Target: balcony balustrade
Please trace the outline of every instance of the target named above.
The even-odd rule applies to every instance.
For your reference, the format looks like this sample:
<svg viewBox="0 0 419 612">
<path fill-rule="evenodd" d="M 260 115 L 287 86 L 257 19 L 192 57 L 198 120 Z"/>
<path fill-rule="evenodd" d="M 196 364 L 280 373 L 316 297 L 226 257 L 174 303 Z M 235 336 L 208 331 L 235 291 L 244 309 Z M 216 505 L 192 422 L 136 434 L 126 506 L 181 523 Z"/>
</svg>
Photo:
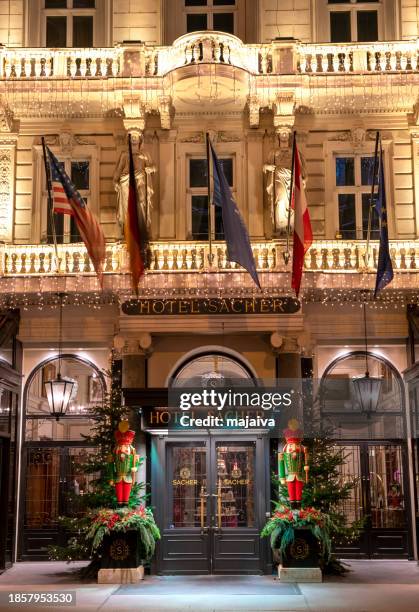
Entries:
<svg viewBox="0 0 419 612">
<path fill-rule="evenodd" d="M 175 70 L 186 66 L 204 64 L 224 64 L 243 69 L 253 75 L 322 73 L 329 74 L 410 72 L 419 70 L 419 41 L 399 41 L 347 44 L 307 44 L 294 40 L 274 40 L 269 43 L 247 45 L 236 37 L 225 33 L 208 31 L 188 34 L 177 39 L 172 46 L 153 46 L 142 44 L 119 45 L 111 48 L 72 48 L 60 49 L 38 48 L 14 48 L 0 47 L 0 79 L 11 79 L 96 78 L 117 77 L 163 77 Z"/>
<path fill-rule="evenodd" d="M 0 250 L 0 275 L 10 277 L 71 274 L 80 275 L 93 273 L 93 267 L 83 244 L 58 245 L 58 260 L 52 245 L 1 245 Z M 211 268 L 209 264 L 209 246 L 207 242 L 154 242 L 150 244 L 149 259 L 149 273 L 153 274 L 162 272 L 175 274 L 211 272 L 243 272 L 242 268 L 236 264 L 228 261 L 225 242 L 213 242 L 213 260 Z M 314 242 L 305 257 L 305 270 L 315 273 L 346 273 L 375 272 L 378 258 L 378 242 L 370 243 L 368 266 L 366 264 L 366 241 L 319 240 Z M 251 244 L 258 270 L 262 272 L 290 272 L 291 265 L 285 266 L 283 255 L 286 247 L 284 241 L 266 241 Z M 419 273 L 419 241 L 390 241 L 390 251 L 395 273 Z M 128 273 L 128 259 L 125 245 L 121 243 L 108 243 L 105 267 L 105 274 Z"/>
</svg>

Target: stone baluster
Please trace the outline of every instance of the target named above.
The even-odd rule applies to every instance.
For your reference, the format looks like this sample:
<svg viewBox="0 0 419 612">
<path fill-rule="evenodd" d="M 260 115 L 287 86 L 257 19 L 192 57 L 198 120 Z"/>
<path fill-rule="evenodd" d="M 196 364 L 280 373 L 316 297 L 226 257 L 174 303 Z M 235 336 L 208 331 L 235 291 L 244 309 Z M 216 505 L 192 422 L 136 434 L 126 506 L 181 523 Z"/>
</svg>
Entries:
<svg viewBox="0 0 419 612">
<path fill-rule="evenodd" d="M 205 63 L 211 63 L 213 60 L 213 50 L 214 52 L 212 40 L 208 39 L 204 39 L 202 42 L 202 61 Z"/>
<path fill-rule="evenodd" d="M 4 72 L 6 79 L 10 78 L 12 71 L 12 62 L 10 54 L 7 54 L 5 58 L 4 71 Z"/>
<path fill-rule="evenodd" d="M 87 72 L 87 57 L 82 55 L 80 58 L 79 72 L 81 77 L 85 77 Z"/>
<path fill-rule="evenodd" d="M 35 55 L 34 66 L 34 75 L 37 79 L 38 78 L 41 76 L 42 68 L 41 58 L 38 54 L 36 57 Z"/>
<path fill-rule="evenodd" d="M 119 72 L 119 61 L 117 57 L 110 58 L 111 66 L 111 73 L 113 77 L 117 76 Z M 157 55 L 153 54 L 153 69 L 152 74 L 154 75 L 156 72 L 155 65 L 156 67 L 156 56 Z"/>
<path fill-rule="evenodd" d="M 76 58 L 73 56 L 75 55 L 71 55 L 69 59 L 70 59 L 70 76 L 74 78 L 76 75 L 77 71 L 77 67 Z"/>
</svg>

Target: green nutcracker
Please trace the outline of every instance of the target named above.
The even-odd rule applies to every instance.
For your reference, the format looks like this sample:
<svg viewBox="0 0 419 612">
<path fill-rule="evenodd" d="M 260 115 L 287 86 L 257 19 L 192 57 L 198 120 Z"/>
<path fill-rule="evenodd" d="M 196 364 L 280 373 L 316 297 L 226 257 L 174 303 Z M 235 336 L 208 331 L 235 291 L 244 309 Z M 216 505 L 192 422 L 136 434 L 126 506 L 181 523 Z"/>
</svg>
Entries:
<svg viewBox="0 0 419 612">
<path fill-rule="evenodd" d="M 115 490 L 118 503 L 121 505 L 127 504 L 130 496 L 134 475 L 137 471 L 139 463 L 139 458 L 132 444 L 135 434 L 135 432 L 129 429 L 128 421 L 121 421 L 118 426 L 118 430 L 114 433 L 116 444 L 113 452 L 109 458 L 109 470 L 110 484 L 115 486 Z"/>
<path fill-rule="evenodd" d="M 298 421 L 291 419 L 288 424 L 288 429 L 284 430 L 284 435 L 286 442 L 282 451 L 278 456 L 278 467 L 280 483 L 284 485 L 287 484 L 289 501 L 292 505 L 301 503 L 304 483 L 308 481 L 309 466 L 308 463 L 308 449 L 302 444 L 303 434 L 298 428 Z"/>
</svg>

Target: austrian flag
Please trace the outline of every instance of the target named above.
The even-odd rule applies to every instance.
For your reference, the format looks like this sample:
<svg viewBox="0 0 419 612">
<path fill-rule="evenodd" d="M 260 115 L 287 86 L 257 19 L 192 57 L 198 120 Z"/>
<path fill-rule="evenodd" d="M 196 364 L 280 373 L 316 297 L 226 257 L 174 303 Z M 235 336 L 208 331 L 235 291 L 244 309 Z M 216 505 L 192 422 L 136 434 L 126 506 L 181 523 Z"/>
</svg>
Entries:
<svg viewBox="0 0 419 612">
<path fill-rule="evenodd" d="M 292 201 L 294 210 L 294 225 L 293 248 L 292 286 L 298 298 L 300 288 L 305 254 L 311 245 L 313 240 L 313 236 L 306 197 L 302 177 L 300 156 L 295 142 L 294 167 L 294 183 L 291 187 L 293 188 L 293 197 Z"/>
</svg>

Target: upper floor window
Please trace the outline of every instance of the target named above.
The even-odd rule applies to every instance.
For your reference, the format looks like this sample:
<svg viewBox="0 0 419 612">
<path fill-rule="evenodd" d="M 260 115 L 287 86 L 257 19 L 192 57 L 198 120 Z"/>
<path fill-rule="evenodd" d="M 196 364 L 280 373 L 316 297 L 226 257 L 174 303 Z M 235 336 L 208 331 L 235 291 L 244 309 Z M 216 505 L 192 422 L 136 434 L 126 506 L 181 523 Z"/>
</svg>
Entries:
<svg viewBox="0 0 419 612">
<path fill-rule="evenodd" d="M 367 154 L 354 154 L 354 155 L 335 156 L 335 184 L 339 221 L 339 228 L 338 237 L 345 239 L 366 239 L 367 237 L 374 163 L 374 157 Z M 371 239 L 379 239 L 379 221 L 377 212 L 373 206 L 371 220 Z"/>
<path fill-rule="evenodd" d="M 186 32 L 190 33 L 195 31 L 208 30 L 220 31 L 232 34 L 237 34 L 237 26 L 236 22 L 237 18 L 238 0 L 184 0 L 184 9 L 186 24 Z"/>
<path fill-rule="evenodd" d="M 43 36 L 46 47 L 93 47 L 94 43 L 94 32 L 96 13 L 96 5 L 100 0 L 44 0 L 43 13 Z"/>
<path fill-rule="evenodd" d="M 199 158 L 189 158 L 188 169 L 188 186 L 187 193 L 190 201 L 192 225 L 191 231 L 192 239 L 199 240 L 208 240 L 209 223 L 208 206 L 208 202 L 207 159 Z M 221 208 L 217 206 L 212 206 L 210 211 L 211 219 L 211 225 L 213 229 L 213 238 L 221 241 L 224 237 Z M 234 182 L 233 161 L 233 157 L 227 157 L 220 160 L 226 178 L 234 194 L 235 188 Z"/>
<path fill-rule="evenodd" d="M 353 41 L 364 42 L 377 41 L 380 37 L 380 27 L 382 4 L 382 0 L 328 0 L 328 4 L 330 31 L 330 41 L 336 43 L 352 42 Z"/>
<path fill-rule="evenodd" d="M 48 244 L 53 242 L 53 237 L 52 222 L 54 224 L 57 241 L 59 243 L 72 243 L 81 242 L 82 240 L 73 216 L 67 214 L 55 213 L 52 216 L 48 208 L 47 188 L 45 183 L 44 194 L 44 206 L 47 214 L 45 215 L 46 219 L 45 233 Z M 67 159 L 60 162 L 60 163 L 88 206 L 90 201 L 90 161 L 83 159 L 74 160 L 72 159 Z M 52 175 L 51 179 L 54 185 L 54 178 Z"/>
</svg>

